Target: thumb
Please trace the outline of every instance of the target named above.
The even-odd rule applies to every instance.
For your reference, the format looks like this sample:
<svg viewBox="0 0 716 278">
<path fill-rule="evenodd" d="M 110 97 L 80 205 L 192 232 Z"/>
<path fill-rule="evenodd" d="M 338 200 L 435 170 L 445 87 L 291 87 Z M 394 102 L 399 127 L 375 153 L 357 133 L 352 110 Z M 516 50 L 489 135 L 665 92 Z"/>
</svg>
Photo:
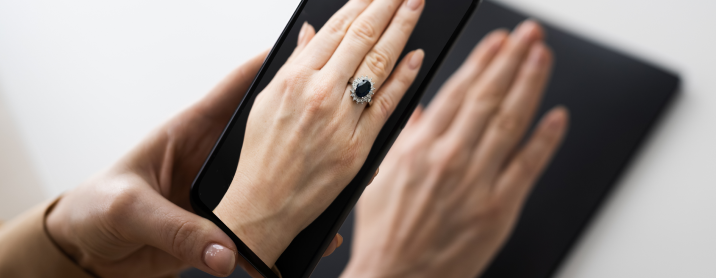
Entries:
<svg viewBox="0 0 716 278">
<path fill-rule="evenodd" d="M 147 190 L 141 194 L 136 194 L 126 219 L 122 222 L 127 235 L 134 240 L 160 249 L 190 265 L 215 276 L 226 276 L 232 273 L 237 263 L 237 252 L 233 241 L 218 227 L 210 221 L 192 213 L 174 204 L 153 190 Z"/>
</svg>

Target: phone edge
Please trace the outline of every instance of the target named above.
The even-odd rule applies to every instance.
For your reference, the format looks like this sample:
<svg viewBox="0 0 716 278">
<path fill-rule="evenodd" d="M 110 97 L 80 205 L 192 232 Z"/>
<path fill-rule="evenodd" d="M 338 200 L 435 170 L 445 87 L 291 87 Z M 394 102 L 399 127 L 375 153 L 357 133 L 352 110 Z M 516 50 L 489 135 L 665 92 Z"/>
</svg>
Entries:
<svg viewBox="0 0 716 278">
<path fill-rule="evenodd" d="M 239 254 L 265 278 L 280 278 L 268 266 L 212 212 L 209 208 L 204 205 L 200 198 L 197 182 L 203 178 L 207 165 L 212 162 L 216 151 L 223 145 L 227 135 L 233 127 L 237 115 L 241 113 L 245 107 L 247 98 L 255 93 L 257 83 L 263 76 L 267 67 L 273 60 L 277 54 L 278 47 L 284 42 L 306 4 L 310 0 L 301 0 L 298 6 L 276 42 L 273 46 L 240 103 L 235 110 L 229 121 L 214 145 L 192 183 L 190 191 L 190 202 L 195 213 L 211 221 L 224 231 L 232 240 L 236 246 Z"/>
</svg>

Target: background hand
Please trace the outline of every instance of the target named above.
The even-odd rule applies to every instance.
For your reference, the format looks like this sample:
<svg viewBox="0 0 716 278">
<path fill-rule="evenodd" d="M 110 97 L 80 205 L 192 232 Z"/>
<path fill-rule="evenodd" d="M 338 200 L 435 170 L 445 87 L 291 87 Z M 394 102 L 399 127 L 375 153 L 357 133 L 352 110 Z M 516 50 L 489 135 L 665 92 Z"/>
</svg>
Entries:
<svg viewBox="0 0 716 278">
<path fill-rule="evenodd" d="M 420 108 L 415 112 L 381 166 L 381 172 L 363 194 L 357 208 L 354 244 L 350 263 L 342 276 L 349 277 L 475 277 L 483 270 L 509 235 L 527 195 L 558 146 L 567 126 L 567 111 L 560 107 L 549 112 L 537 126 L 531 137 L 524 144 L 520 143 L 531 121 L 549 76 L 552 60 L 551 53 L 542 41 L 543 32 L 536 22 L 526 21 L 510 35 L 504 31 L 495 31 L 481 42 L 463 65 L 443 87 L 431 104 L 424 112 Z"/>
</svg>

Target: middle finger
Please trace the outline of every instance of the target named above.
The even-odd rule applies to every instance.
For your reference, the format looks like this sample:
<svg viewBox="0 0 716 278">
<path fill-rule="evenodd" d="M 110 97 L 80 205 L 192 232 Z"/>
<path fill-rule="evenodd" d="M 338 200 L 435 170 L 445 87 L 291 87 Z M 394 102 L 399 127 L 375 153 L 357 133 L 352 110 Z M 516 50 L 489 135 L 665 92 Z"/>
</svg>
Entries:
<svg viewBox="0 0 716 278">
<path fill-rule="evenodd" d="M 375 0 L 351 25 L 346 35 L 332 56 L 323 68 L 326 72 L 335 73 L 340 80 L 347 81 L 353 75 L 363 59 L 366 55 L 373 47 L 380 37 L 403 0 Z"/>
<path fill-rule="evenodd" d="M 513 86 L 499 109 L 499 111 L 491 120 L 482 139 L 476 148 L 474 158 L 476 165 L 489 165 L 484 168 L 487 177 L 494 177 L 499 170 L 522 138 L 528 127 L 540 101 L 551 72 L 552 58 L 551 51 L 541 42 L 537 42 L 531 47 L 529 56 L 522 66 Z M 493 163 L 496 161 L 501 163 Z"/>
<path fill-rule="evenodd" d="M 363 76 L 367 76 L 372 79 L 376 92 L 383 85 L 388 78 L 401 54 L 422 12 L 423 4 L 423 0 L 410 0 L 402 4 L 384 33 L 375 45 L 363 59 L 363 60 L 353 77 L 357 78 Z M 342 106 L 346 109 L 349 107 L 354 107 L 353 98 L 347 89 L 343 96 Z M 363 105 L 358 109 L 352 109 L 357 113 L 361 113 Z"/>
<path fill-rule="evenodd" d="M 543 35 L 541 27 L 534 21 L 526 21 L 521 24 L 505 42 L 503 47 L 487 69 L 469 89 L 464 102 L 445 135 L 448 140 L 455 144 L 465 145 L 474 147 L 482 136 L 486 125 L 499 108 L 530 48 L 533 42 L 541 40 Z"/>
</svg>

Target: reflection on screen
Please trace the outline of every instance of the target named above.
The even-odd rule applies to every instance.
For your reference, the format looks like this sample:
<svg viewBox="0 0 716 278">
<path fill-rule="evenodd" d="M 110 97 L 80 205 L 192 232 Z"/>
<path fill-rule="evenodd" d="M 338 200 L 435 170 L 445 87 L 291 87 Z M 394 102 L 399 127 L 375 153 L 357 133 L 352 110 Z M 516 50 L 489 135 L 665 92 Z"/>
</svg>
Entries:
<svg viewBox="0 0 716 278">
<path fill-rule="evenodd" d="M 421 18 L 400 59 L 408 52 L 420 48 L 424 50 L 426 54 L 421 71 L 416 80 L 393 115 L 383 130 L 394 127 L 398 119 L 394 116 L 400 114 L 406 108 L 408 100 L 414 96 L 423 82 L 427 83 L 426 76 L 435 63 L 472 1 L 468 0 L 443 0 L 439 1 L 426 1 L 426 7 Z M 198 182 L 200 197 L 203 203 L 212 210 L 216 207 L 229 187 L 234 176 L 239 159 L 246 124 L 250 109 L 245 109 L 237 115 L 223 140 L 217 148 Z M 309 0 L 300 14 L 295 24 L 291 27 L 287 37 L 280 48 L 276 50 L 276 56 L 268 67 L 264 76 L 258 81 L 253 94 L 247 97 L 244 101 L 252 105 L 255 98 L 268 84 L 291 54 L 297 43 L 297 36 L 304 21 L 312 24 L 318 31 L 330 17 L 348 1 L 320 0 Z M 382 143 L 386 140 L 385 132 L 382 132 L 375 144 Z"/>
</svg>

